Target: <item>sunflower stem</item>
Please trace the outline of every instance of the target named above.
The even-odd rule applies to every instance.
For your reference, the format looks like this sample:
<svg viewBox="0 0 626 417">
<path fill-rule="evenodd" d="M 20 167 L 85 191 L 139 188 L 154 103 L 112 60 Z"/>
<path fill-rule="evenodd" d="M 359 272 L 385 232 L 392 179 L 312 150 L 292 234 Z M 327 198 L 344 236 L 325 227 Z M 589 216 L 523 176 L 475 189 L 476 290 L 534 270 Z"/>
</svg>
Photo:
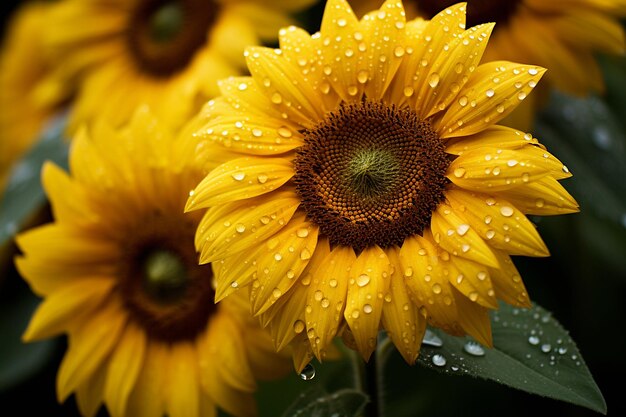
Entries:
<svg viewBox="0 0 626 417">
<path fill-rule="evenodd" d="M 364 362 L 356 352 L 353 354 L 353 367 L 355 379 L 355 387 L 369 396 L 370 401 L 366 406 L 363 413 L 363 417 L 384 417 L 384 366 L 391 350 L 392 345 L 390 339 L 381 333 L 377 349 L 370 358 L 368 362 Z"/>
</svg>

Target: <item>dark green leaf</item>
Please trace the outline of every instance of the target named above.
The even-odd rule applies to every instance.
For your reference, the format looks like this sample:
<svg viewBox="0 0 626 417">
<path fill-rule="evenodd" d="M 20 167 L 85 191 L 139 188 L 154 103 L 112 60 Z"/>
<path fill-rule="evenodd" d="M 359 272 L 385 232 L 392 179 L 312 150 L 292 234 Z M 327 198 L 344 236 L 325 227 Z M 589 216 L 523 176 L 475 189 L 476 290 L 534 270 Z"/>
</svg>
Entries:
<svg viewBox="0 0 626 417">
<path fill-rule="evenodd" d="M 302 393 L 283 415 L 283 417 L 358 417 L 368 401 L 367 396 L 359 391 L 351 389 L 345 389 L 337 391 L 332 394 L 328 394 L 319 386 Z"/>
<path fill-rule="evenodd" d="M 482 348 L 469 338 L 461 338 L 450 336 L 438 330 L 432 331 L 442 342 L 442 346 L 423 345 L 418 361 L 421 365 L 449 374 L 464 374 L 488 379 L 531 393 L 564 401 L 585 407 L 606 414 L 606 403 L 583 360 L 579 351 L 565 329 L 553 318 L 549 312 L 538 306 L 528 309 L 520 309 L 502 304 L 499 311 L 494 312 L 492 318 L 492 329 L 494 341 L 494 349 Z"/>
<path fill-rule="evenodd" d="M 42 165 L 46 160 L 50 160 L 61 166 L 67 166 L 68 144 L 63 138 L 63 133 L 65 126 L 65 118 L 58 118 L 52 122 L 44 132 L 41 138 L 19 163 L 14 167 L 5 191 L 0 202 L 0 245 L 4 244 L 8 239 L 12 238 L 29 219 L 32 215 L 44 205 L 46 198 L 40 182 L 40 172 Z"/>
<path fill-rule="evenodd" d="M 3 318 L 0 322 L 0 359 L 0 391 L 16 385 L 24 381 L 33 375 L 44 366 L 54 353 L 55 342 L 51 340 L 33 343 L 25 344 L 20 339 L 38 302 L 37 298 L 29 293 L 19 293 L 17 298 L 10 303 L 4 304 L 0 307 L 0 313 Z"/>
</svg>

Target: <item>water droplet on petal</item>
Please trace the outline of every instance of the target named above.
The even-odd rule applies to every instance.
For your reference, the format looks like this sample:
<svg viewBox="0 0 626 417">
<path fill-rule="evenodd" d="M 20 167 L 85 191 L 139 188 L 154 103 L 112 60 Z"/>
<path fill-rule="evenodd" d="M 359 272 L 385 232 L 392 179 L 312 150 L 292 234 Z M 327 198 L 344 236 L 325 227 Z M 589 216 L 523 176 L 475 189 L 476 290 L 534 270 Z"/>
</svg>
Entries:
<svg viewBox="0 0 626 417">
<path fill-rule="evenodd" d="M 462 178 L 466 173 L 466 169 L 465 168 L 459 167 L 454 170 L 454 176 L 458 178 Z"/>
<path fill-rule="evenodd" d="M 362 287 L 366 285 L 370 282 L 370 276 L 367 274 L 360 274 L 356 279 L 357 285 L 360 287 Z"/>
<path fill-rule="evenodd" d="M 363 307 L 363 309 L 364 313 L 369 314 L 373 311 L 373 307 L 369 304 L 365 304 Z"/>
<path fill-rule="evenodd" d="M 528 342 L 532 345 L 538 345 L 540 343 L 540 339 L 536 336 L 535 335 L 532 335 L 528 338 Z"/>
<path fill-rule="evenodd" d="M 294 328 L 294 332 L 298 334 L 303 332 L 305 327 L 305 325 L 303 321 L 301 320 L 296 320 L 294 323 L 293 330 Z"/>
<path fill-rule="evenodd" d="M 232 178 L 236 180 L 237 181 L 241 181 L 245 178 L 246 174 L 243 172 L 232 173 Z"/>
<path fill-rule="evenodd" d="M 431 88 L 435 88 L 439 84 L 440 78 L 438 74 L 437 73 L 433 73 L 429 76 L 428 83 Z"/>
<path fill-rule="evenodd" d="M 550 352 L 552 348 L 551 345 L 546 343 L 541 346 L 541 351 L 545 353 L 549 353 Z"/>
<path fill-rule="evenodd" d="M 309 363 L 303 369 L 300 373 L 300 378 L 303 380 L 307 381 L 311 380 L 315 377 L 316 371 L 313 365 Z"/>
<path fill-rule="evenodd" d="M 508 206 L 503 206 L 500 208 L 500 212 L 503 216 L 507 217 L 511 217 L 514 213 L 514 209 Z"/>
</svg>

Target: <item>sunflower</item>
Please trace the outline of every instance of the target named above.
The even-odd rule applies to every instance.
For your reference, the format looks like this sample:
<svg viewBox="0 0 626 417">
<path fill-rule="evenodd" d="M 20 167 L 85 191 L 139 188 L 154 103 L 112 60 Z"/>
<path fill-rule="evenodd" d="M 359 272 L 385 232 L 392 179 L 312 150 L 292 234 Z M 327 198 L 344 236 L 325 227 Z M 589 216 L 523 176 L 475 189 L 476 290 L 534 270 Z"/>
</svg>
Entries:
<svg viewBox="0 0 626 417">
<path fill-rule="evenodd" d="M 217 406 L 236 416 L 251 416 L 256 413 L 252 394 L 255 388 L 255 375 L 270 377 L 290 369 L 289 357 L 279 357 L 274 351 L 269 335 L 250 317 L 247 299 L 234 298 L 228 303 L 214 305 L 211 266 L 198 264 L 193 239 L 201 213 L 183 214 L 183 208 L 189 191 L 204 172 L 193 164 L 193 149 L 182 145 L 145 110 L 140 109 L 125 129 L 117 131 L 105 125 L 96 126 L 91 136 L 82 131 L 74 141 L 70 160 L 71 176 L 52 164 L 44 165 L 43 180 L 55 217 L 55 222 L 18 235 L 17 242 L 24 255 L 16 259 L 17 268 L 36 293 L 44 298 L 23 336 L 28 342 L 67 332 L 69 339 L 69 348 L 61 364 L 57 380 L 58 400 L 63 401 L 74 391 L 82 415 L 93 416 L 103 402 L 112 416 L 215 416 Z"/>
<path fill-rule="evenodd" d="M 224 161 L 200 182 L 188 200 L 186 211 L 210 206 L 196 233 L 196 248 L 201 251 L 201 262 L 215 262 L 217 301 L 248 285 L 253 312 L 269 325 L 279 348 L 293 342 L 304 359 L 302 340 L 307 340 L 306 349 L 321 359 L 334 336 L 341 332 L 352 336 L 365 360 L 375 348 L 378 330 L 381 325 L 409 364 L 415 362 L 427 322 L 454 335 L 468 334 L 489 347 L 492 343 L 488 310 L 497 308 L 497 298 L 518 306 L 529 306 L 529 297 L 509 255 L 548 256 L 548 251 L 526 214 L 549 215 L 578 211 L 576 203 L 557 181 L 572 174 L 531 135 L 495 124 L 524 100 L 542 76 L 544 68 L 502 61 L 478 65 L 494 24 L 483 24 L 465 30 L 465 4 L 453 5 L 427 22 L 420 19 L 406 22 L 402 2 L 390 1 L 358 20 L 345 0 L 328 1 L 319 33 L 311 35 L 293 26 L 280 31 L 280 49 L 253 47 L 245 52 L 252 77 L 231 78 L 221 83 L 222 96 L 207 105 L 198 117 L 205 122 L 193 138 L 240 154 Z"/>
<path fill-rule="evenodd" d="M 0 190 L 2 192 L 12 166 L 35 141 L 45 122 L 57 111 L 70 94 L 57 78 L 51 68 L 51 64 L 43 52 L 42 39 L 42 30 L 50 5 L 46 3 L 30 2 L 20 7 L 10 21 L 0 53 Z"/>
<path fill-rule="evenodd" d="M 96 115 L 107 118 L 116 126 L 124 123 L 138 104 L 147 103 L 160 118 L 176 126 L 180 125 L 209 98 L 217 93 L 216 79 L 240 72 L 243 64 L 242 53 L 245 46 L 274 37 L 277 28 L 290 22 L 286 13 L 302 9 L 313 0 L 277 1 L 259 0 L 64 0 L 55 6 L 46 25 L 46 45 L 69 78 L 79 80 L 79 91 L 70 120 L 70 131 L 74 131 L 84 121 L 91 121 Z"/>
<path fill-rule="evenodd" d="M 507 121 L 518 127 L 526 129 L 531 126 L 534 110 L 545 101 L 550 85 L 567 93 L 581 96 L 594 92 L 604 92 L 604 84 L 601 70 L 595 58 L 596 53 L 623 55 L 626 47 L 624 30 L 619 20 L 626 15 L 626 1 L 576 0 L 548 1 L 538 0 L 468 0 L 467 5 L 467 25 L 496 22 L 496 27 L 483 56 L 485 62 L 501 59 L 522 62 L 532 62 L 549 69 L 540 91 L 536 93 Z M 430 18 L 446 7 L 457 2 L 453 0 L 415 0 L 410 2 L 412 7 L 410 15 Z"/>
</svg>

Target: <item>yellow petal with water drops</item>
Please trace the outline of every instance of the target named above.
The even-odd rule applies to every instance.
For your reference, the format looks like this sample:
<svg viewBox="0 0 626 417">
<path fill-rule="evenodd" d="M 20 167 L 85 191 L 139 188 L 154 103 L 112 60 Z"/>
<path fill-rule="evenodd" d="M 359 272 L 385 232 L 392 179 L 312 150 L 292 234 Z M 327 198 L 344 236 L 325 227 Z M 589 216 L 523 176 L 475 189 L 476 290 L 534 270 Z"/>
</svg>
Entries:
<svg viewBox="0 0 626 417">
<path fill-rule="evenodd" d="M 103 362 L 100 366 L 86 382 L 82 384 L 76 389 L 75 396 L 77 406 L 82 416 L 87 417 L 94 417 L 102 405 L 103 401 L 103 394 L 107 369 L 107 363 Z"/>
<path fill-rule="evenodd" d="M 378 332 L 383 308 L 384 296 L 389 288 L 392 271 L 389 259 L 383 250 L 377 246 L 365 248 L 354 262 L 349 272 L 348 290 L 344 316 L 348 325 L 354 336 L 359 351 L 366 362 L 376 346 Z"/>
<path fill-rule="evenodd" d="M 42 183 L 48 197 L 53 213 L 55 219 L 60 222 L 72 224 L 80 223 L 99 220 L 94 210 L 88 209 L 91 205 L 85 189 L 71 179 L 69 175 L 62 169 L 53 163 L 48 161 L 42 166 Z M 68 198 L 69 194 L 73 197 Z"/>
<path fill-rule="evenodd" d="M 265 326 L 269 324 L 276 350 L 280 350 L 286 346 L 293 338 L 297 334 L 301 334 L 306 329 L 305 322 L 305 312 L 302 306 L 306 305 L 310 285 L 315 275 L 325 259 L 330 253 L 330 244 L 327 238 L 320 238 L 312 255 L 307 253 L 306 256 L 312 256 L 306 267 L 298 279 L 298 283 L 293 285 L 286 295 L 280 298 L 278 302 L 260 316 L 262 326 Z"/>
<path fill-rule="evenodd" d="M 484 307 L 494 309 L 498 307 L 495 291 L 489 275 L 489 268 L 484 265 L 465 259 L 451 255 L 449 267 L 450 266 L 449 282 L 460 292 L 472 301 Z"/>
<path fill-rule="evenodd" d="M 493 125 L 478 133 L 464 137 L 450 139 L 446 143 L 446 152 L 455 155 L 462 155 L 467 152 L 483 147 L 494 149 L 521 149 L 530 144 L 542 147 L 536 138 L 533 138 L 532 134 L 523 132 L 505 126 Z"/>
<path fill-rule="evenodd" d="M 103 396 L 108 410 L 111 417 L 123 417 L 126 415 L 128 399 L 143 366 L 147 343 L 145 331 L 132 321 L 127 324 L 111 357 L 108 366 Z"/>
<path fill-rule="evenodd" d="M 291 344 L 293 364 L 296 372 L 301 373 L 304 369 L 310 362 L 314 356 L 312 349 L 306 334 L 301 334 L 294 338 Z"/>
<path fill-rule="evenodd" d="M 254 314 L 260 314 L 264 312 L 295 284 L 315 251 L 319 229 L 316 225 L 305 220 L 303 215 L 299 215 L 291 219 L 288 226 L 282 229 L 268 239 L 261 245 L 264 249 L 256 259 L 256 276 L 252 283 L 250 294 L 251 308 Z"/>
<path fill-rule="evenodd" d="M 205 124 L 195 133 L 199 141 L 205 140 L 210 143 L 219 145 L 227 150 L 250 155 L 275 155 L 285 153 L 302 145 L 303 139 L 297 128 L 286 122 L 276 119 L 240 113 L 233 110 L 230 115 L 212 118 L 209 122 Z"/>
<path fill-rule="evenodd" d="M 256 275 L 257 268 L 256 261 L 260 254 L 265 253 L 265 249 L 262 245 L 258 245 L 248 250 L 240 252 L 228 257 L 211 262 L 213 269 L 216 286 L 215 303 L 219 302 L 233 293 L 250 284 Z"/>
<path fill-rule="evenodd" d="M 388 292 L 384 298 L 382 318 L 383 326 L 400 353 L 407 363 L 414 364 L 420 350 L 421 342 L 423 338 L 426 327 L 426 317 L 419 311 L 419 307 L 413 303 L 410 298 L 408 290 L 404 282 L 404 275 L 402 265 L 399 256 L 399 250 L 396 248 L 387 248 L 387 254 L 393 269 Z"/>
<path fill-rule="evenodd" d="M 112 301 L 101 307 L 99 312 L 91 317 L 70 334 L 68 350 L 64 357 L 57 375 L 57 397 L 59 402 L 63 402 L 79 386 L 91 377 L 115 346 L 127 320 L 126 315 L 117 301 Z"/>
<path fill-rule="evenodd" d="M 317 269 L 310 271 L 311 282 L 309 286 L 305 309 L 306 333 L 315 356 L 321 361 L 324 357 L 327 347 L 332 341 L 342 321 L 344 310 L 346 306 L 346 296 L 348 285 L 348 277 L 351 269 L 356 259 L 353 248 L 345 246 L 336 246 L 321 262 Z"/>
<path fill-rule="evenodd" d="M 211 358 L 207 361 L 201 362 L 201 371 L 199 374 L 200 383 L 203 391 L 221 408 L 230 414 L 243 417 L 253 417 L 257 416 L 256 403 L 251 393 L 238 390 L 230 385 L 225 384 L 218 368 L 221 365 Z M 182 382 L 183 389 L 194 385 Z"/>
<path fill-rule="evenodd" d="M 279 37 L 280 47 L 286 60 L 297 66 L 306 82 L 310 84 L 315 90 L 322 93 L 317 96 L 322 104 L 322 108 L 325 113 L 336 109 L 341 99 L 325 78 L 317 52 L 320 48 L 320 36 L 312 36 L 304 30 L 293 26 L 279 30 Z"/>
<path fill-rule="evenodd" d="M 198 381 L 199 377 L 198 372 L 198 359 L 195 346 L 189 341 L 175 343 L 170 346 L 170 352 L 168 360 L 162 366 L 167 367 L 167 372 L 168 394 L 165 396 L 167 415 L 173 417 L 197 417 L 199 412 L 199 401 L 200 391 Z"/>
<path fill-rule="evenodd" d="M 398 70 L 407 52 L 405 12 L 401 2 L 394 0 L 386 0 L 379 10 L 365 15 L 361 21 L 361 32 L 353 31 L 352 36 L 358 43 L 357 48 L 359 52 L 356 56 L 359 61 L 356 73 L 356 83 L 364 87 L 365 96 L 369 99 L 376 100 L 381 100 Z M 349 59 L 344 48 L 344 62 Z M 349 86 L 347 90 L 349 96 L 351 91 Z M 364 39 L 360 38 L 364 35 Z"/>
<path fill-rule="evenodd" d="M 472 301 L 464 295 L 454 290 L 454 295 L 458 311 L 459 323 L 463 330 L 481 344 L 489 348 L 493 347 L 493 343 L 491 329 L 491 324 L 488 309 Z"/>
<path fill-rule="evenodd" d="M 498 195 L 493 195 L 474 193 L 461 190 L 448 190 L 446 195 L 452 207 L 464 220 L 465 224 L 474 230 L 494 248 L 503 250 L 512 255 L 539 256 L 549 256 L 549 252 L 534 225 L 512 204 Z"/>
<path fill-rule="evenodd" d="M 322 72 L 324 76 L 320 90 L 324 94 L 331 87 L 346 102 L 357 100 L 361 97 L 363 86 L 357 81 L 359 64 L 361 61 L 362 70 L 366 70 L 363 64 L 363 57 L 359 50 L 359 44 L 365 41 L 364 35 L 361 31 L 360 25 L 348 2 L 344 0 L 330 0 L 326 4 L 320 31 L 321 43 L 319 47 L 321 53 L 319 58 Z"/>
<path fill-rule="evenodd" d="M 233 111 L 275 119 L 281 119 L 281 113 L 276 109 L 270 107 L 270 101 L 261 88 L 251 76 L 242 76 L 240 77 L 231 77 L 218 81 L 218 86 L 222 96 L 210 101 L 204 105 L 200 113 L 202 119 L 206 120 L 215 117 L 222 117 L 232 115 Z"/>
<path fill-rule="evenodd" d="M 271 108 L 287 115 L 287 119 L 304 127 L 313 127 L 323 116 L 322 103 L 312 86 L 308 84 L 297 67 L 282 57 L 282 50 L 263 47 L 248 47 L 245 53 L 248 68 L 258 86 L 269 99 Z"/>
<path fill-rule="evenodd" d="M 438 83 L 441 77 L 430 77 L 432 64 L 444 50 L 446 44 L 450 43 L 465 30 L 465 3 L 459 3 L 444 10 L 425 23 L 416 20 L 407 23 L 407 48 L 411 49 L 404 59 L 403 65 L 398 72 L 388 94 L 395 104 L 402 104 L 406 98 L 412 108 L 417 107 L 425 98 L 417 87 Z"/>
<path fill-rule="evenodd" d="M 244 157 L 229 161 L 216 168 L 207 175 L 190 194 L 185 210 L 189 211 L 218 205 L 239 200 L 255 197 L 272 191 L 286 183 L 294 174 L 293 162 L 287 159 L 279 158 L 266 158 Z"/>
<path fill-rule="evenodd" d="M 457 158 L 449 165 L 446 176 L 456 185 L 462 188 L 481 192 L 487 190 L 494 192 L 508 190 L 530 182 L 536 181 L 548 175 L 560 179 L 571 176 L 568 168 L 561 162 L 545 150 L 533 145 L 529 145 L 521 149 L 503 149 L 487 147 L 481 147 L 465 152 Z"/>
<path fill-rule="evenodd" d="M 16 237 L 17 245 L 29 253 L 37 254 L 38 262 L 61 264 L 71 264 L 75 263 L 95 266 L 99 264 L 110 263 L 117 261 L 119 249 L 115 243 L 82 234 L 73 229 L 56 224 L 48 224 L 20 234 Z"/>
<path fill-rule="evenodd" d="M 472 75 L 469 81 L 459 92 L 456 100 L 451 103 L 444 114 L 437 116 L 434 126 L 441 138 L 445 138 L 470 135 L 479 132 L 496 123 L 512 112 L 537 84 L 545 71 L 545 69 L 537 66 L 519 64 L 503 61 L 496 61 L 480 65 Z"/>
<path fill-rule="evenodd" d="M 511 257 L 503 251 L 498 250 L 494 250 L 494 253 L 498 259 L 501 268 L 494 269 L 490 269 L 490 275 L 498 298 L 509 304 L 521 307 L 529 308 L 531 304 L 529 297 L 523 282 L 519 273 L 511 259 Z"/>
<path fill-rule="evenodd" d="M 106 299 L 109 293 L 115 284 L 115 280 L 107 277 L 87 277 L 70 283 L 47 296 L 39 306 L 31 319 L 27 329 L 22 337 L 24 341 L 34 341 L 52 337 L 68 330 L 75 318 L 90 312 Z"/>
<path fill-rule="evenodd" d="M 217 367 L 221 381 L 236 389 L 247 392 L 253 392 L 256 388 L 256 383 L 246 355 L 246 347 L 240 331 L 240 324 L 231 316 L 224 314 L 218 314 L 212 317 L 205 335 L 199 336 L 197 344 L 197 353 L 201 373 L 208 366 Z"/>
<path fill-rule="evenodd" d="M 497 261 L 491 250 L 480 235 L 469 225 L 465 219 L 456 214 L 454 208 L 442 202 L 433 213 L 431 219 L 431 229 L 435 242 L 443 249 L 453 255 L 459 256 L 488 266 L 497 267 Z"/>
<path fill-rule="evenodd" d="M 449 260 L 449 254 L 440 250 L 435 245 L 432 237 L 426 231 L 424 237 L 415 235 L 406 239 L 401 247 L 399 255 L 404 281 L 409 291 L 409 295 L 420 309 L 426 311 L 428 322 L 432 325 L 453 334 L 459 334 L 459 330 L 455 326 L 457 319 L 456 307 L 451 287 L 448 280 L 449 272 L 446 262 L 442 257 Z"/>
<path fill-rule="evenodd" d="M 471 74 L 476 68 L 481 59 L 493 29 L 495 23 L 487 23 L 469 29 L 450 41 L 433 60 L 426 78 L 427 82 L 422 84 L 416 84 L 415 87 L 418 92 L 418 99 L 416 112 L 426 118 L 445 109 L 457 96 L 462 87 L 466 84 Z"/>
<path fill-rule="evenodd" d="M 546 176 L 538 180 L 522 186 L 500 192 L 499 195 L 506 199 L 525 214 L 538 215 L 552 215 L 574 213 L 579 212 L 579 205 L 575 200 L 559 182 L 551 176 Z"/>
<path fill-rule="evenodd" d="M 144 364 L 142 368 L 134 388 L 129 397 L 127 413 L 128 416 L 147 417 L 162 417 L 167 411 L 165 407 L 165 397 L 167 396 L 169 384 L 169 379 L 167 366 L 169 362 L 169 345 L 156 341 L 151 341 L 146 348 Z"/>
<path fill-rule="evenodd" d="M 218 206 L 207 211 L 197 230 L 196 237 L 196 247 L 201 249 L 200 263 L 206 263 L 211 262 L 247 249 L 271 236 L 286 225 L 296 211 L 300 202 L 294 194 L 287 192 L 282 193 L 272 193 L 271 197 L 265 196 L 236 203 Z M 213 221 L 213 217 L 218 217 L 220 221 Z"/>
</svg>

